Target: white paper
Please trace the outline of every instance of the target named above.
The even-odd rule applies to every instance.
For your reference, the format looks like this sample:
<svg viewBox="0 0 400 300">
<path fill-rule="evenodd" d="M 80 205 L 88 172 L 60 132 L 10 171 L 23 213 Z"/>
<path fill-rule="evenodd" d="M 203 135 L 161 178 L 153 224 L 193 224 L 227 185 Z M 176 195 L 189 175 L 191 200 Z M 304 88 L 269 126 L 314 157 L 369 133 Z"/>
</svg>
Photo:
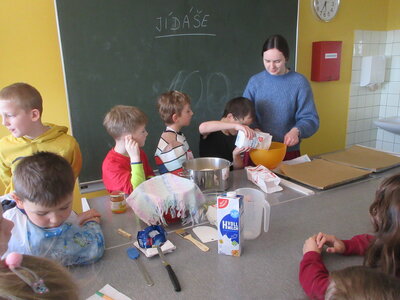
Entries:
<svg viewBox="0 0 400 300">
<path fill-rule="evenodd" d="M 133 299 L 128 297 L 117 290 L 110 285 L 108 284 L 107 284 L 98 291 L 114 299 L 115 300 L 133 300 L 134 298 Z M 104 298 L 103 298 L 98 295 L 95 294 L 90 297 L 86 299 L 89 300 L 104 300 Z"/>
<path fill-rule="evenodd" d="M 307 154 L 306 154 L 299 157 L 289 160 L 283 161 L 282 164 L 293 165 L 308 162 L 312 161 L 311 160 Z"/>
<path fill-rule="evenodd" d="M 308 162 L 312 161 L 311 160 L 307 154 L 306 154 L 299 157 L 289 160 L 283 161 L 279 164 L 277 168 L 274 169 L 274 171 L 278 173 L 282 173 L 280 169 L 280 164 L 293 165 Z"/>
<path fill-rule="evenodd" d="M 193 228 L 193 231 L 196 235 L 201 241 L 203 243 L 207 243 L 213 241 L 217 241 L 218 239 L 218 233 L 217 229 L 214 228 L 209 226 L 199 226 Z"/>
<path fill-rule="evenodd" d="M 141 248 L 136 240 L 134 243 L 134 246 L 138 248 L 141 252 L 145 254 L 146 257 L 152 257 L 158 255 L 158 252 L 156 248 Z M 168 239 L 161 247 L 162 252 L 164 253 L 168 253 L 173 252 L 176 248 L 176 246 L 170 242 Z"/>
<path fill-rule="evenodd" d="M 82 211 L 85 212 L 91 209 L 90 208 L 90 207 L 86 198 L 82 197 L 84 198 L 81 198 L 82 207 Z"/>
</svg>

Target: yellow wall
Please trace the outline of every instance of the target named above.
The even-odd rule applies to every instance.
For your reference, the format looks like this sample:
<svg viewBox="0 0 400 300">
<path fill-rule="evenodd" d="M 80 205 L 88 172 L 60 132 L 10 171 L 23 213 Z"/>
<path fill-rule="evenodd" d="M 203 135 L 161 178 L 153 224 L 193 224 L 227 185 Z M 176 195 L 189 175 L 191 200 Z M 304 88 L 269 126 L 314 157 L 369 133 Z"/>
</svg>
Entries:
<svg viewBox="0 0 400 300">
<path fill-rule="evenodd" d="M 321 126 L 319 132 L 313 137 L 303 142 L 302 153 L 316 154 L 344 148 L 345 142 L 348 103 L 351 72 L 353 34 L 354 30 L 387 30 L 400 29 L 400 0 L 342 0 L 340 10 L 335 20 L 329 23 L 320 22 L 314 16 L 311 9 L 311 0 L 300 0 L 299 15 L 298 61 L 297 70 L 310 78 L 311 48 L 313 41 L 330 40 L 343 40 L 341 72 L 341 76 L 339 81 L 321 83 L 311 82 L 321 120 Z M 64 86 L 53 0 L 1 0 L 0 5 L 0 34 L 2 43 L 0 53 L 0 88 L 16 81 L 25 81 L 38 88 L 44 98 L 44 111 L 43 120 L 63 125 L 69 125 L 68 111 Z M 4 127 L 0 127 L 0 137 L 8 133 Z"/>
<path fill-rule="evenodd" d="M 400 10 L 400 1 L 398 0 L 389 0 L 388 13 L 388 19 L 387 26 L 387 30 L 396 30 L 400 29 L 400 16 L 399 18 Z"/>
<path fill-rule="evenodd" d="M 68 112 L 59 47 L 56 21 L 53 1 L 47 0 L 1 0 L 0 5 L 0 35 L 1 39 L 0 62 L 0 88 L 15 82 L 26 82 L 39 89 L 44 101 L 43 120 L 61 125 L 69 126 Z M 0 126 L 0 137 L 8 134 L 7 128 Z M 80 202 L 74 201 L 74 209 L 80 211 Z M 74 195 L 76 200 L 80 198 L 77 188 Z"/>
<path fill-rule="evenodd" d="M 302 152 L 307 153 L 312 155 L 342 149 L 345 147 L 348 105 L 351 76 L 352 58 L 354 30 L 386 30 L 387 22 L 387 14 L 388 0 L 354 0 L 348 1 L 342 0 L 338 13 L 335 19 L 328 23 L 322 22 L 316 19 L 313 14 L 311 8 L 311 0 L 300 0 L 300 12 L 298 38 L 298 52 L 297 71 L 303 74 L 310 80 L 311 68 L 311 62 L 312 42 L 317 41 L 343 41 L 340 80 L 328 82 L 311 82 L 317 107 L 320 117 L 320 130 L 311 138 L 302 142 Z"/>
</svg>

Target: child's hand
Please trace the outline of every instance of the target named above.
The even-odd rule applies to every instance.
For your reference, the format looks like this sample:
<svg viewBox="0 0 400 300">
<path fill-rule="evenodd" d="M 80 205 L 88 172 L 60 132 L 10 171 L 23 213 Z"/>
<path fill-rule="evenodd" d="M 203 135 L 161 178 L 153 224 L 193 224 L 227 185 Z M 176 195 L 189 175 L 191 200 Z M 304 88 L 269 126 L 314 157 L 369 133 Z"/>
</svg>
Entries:
<svg viewBox="0 0 400 300">
<path fill-rule="evenodd" d="M 235 148 L 232 153 L 233 154 L 233 158 L 234 157 L 241 154 L 242 153 L 247 152 L 252 148 L 248 147 L 235 147 Z"/>
<path fill-rule="evenodd" d="M 316 239 L 317 235 L 314 235 L 305 240 L 303 247 L 303 255 L 308 252 L 313 251 L 319 253 L 321 253 L 321 249 L 318 247 Z"/>
<path fill-rule="evenodd" d="M 342 240 L 336 238 L 336 236 L 323 233 L 318 233 L 316 237 L 317 244 L 319 249 L 322 249 L 323 245 L 327 245 L 326 252 L 331 253 L 336 253 L 343 254 L 345 250 L 345 246 Z"/>
<path fill-rule="evenodd" d="M 128 154 L 130 158 L 131 162 L 140 162 L 140 148 L 138 143 L 133 139 L 131 135 L 127 135 L 126 137 L 125 135 L 125 147 Z"/>
<path fill-rule="evenodd" d="M 100 218 L 101 216 L 99 212 L 94 209 L 93 209 L 88 210 L 88 211 L 80 213 L 77 217 L 79 225 L 81 226 L 90 221 L 94 221 L 98 223 L 100 223 Z"/>
<path fill-rule="evenodd" d="M 245 125 L 240 124 L 236 124 L 235 126 L 235 130 L 239 131 L 239 130 L 244 132 L 246 138 L 251 139 L 255 136 L 254 130 L 249 127 Z"/>
</svg>

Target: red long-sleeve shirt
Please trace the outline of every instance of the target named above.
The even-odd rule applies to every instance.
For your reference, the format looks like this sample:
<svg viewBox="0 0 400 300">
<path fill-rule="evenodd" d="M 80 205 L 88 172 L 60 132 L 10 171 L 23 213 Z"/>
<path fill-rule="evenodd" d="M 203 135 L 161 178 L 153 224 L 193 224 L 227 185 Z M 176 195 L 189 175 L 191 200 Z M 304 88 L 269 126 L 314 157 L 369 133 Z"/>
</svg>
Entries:
<svg viewBox="0 0 400 300">
<path fill-rule="evenodd" d="M 108 192 L 117 191 L 122 191 L 126 194 L 130 194 L 134 188 L 132 185 L 132 176 L 139 175 L 141 174 L 135 174 L 130 162 L 130 158 L 129 157 L 116 152 L 114 149 L 111 149 L 104 160 L 102 166 L 102 176 L 103 182 Z M 146 180 L 150 177 L 154 176 L 154 173 L 150 166 L 146 155 L 144 151 L 140 148 L 140 158 L 142 163 L 139 169 L 143 169 L 144 175 L 142 181 Z"/>
<path fill-rule="evenodd" d="M 324 299 L 327 288 L 329 284 L 329 273 L 324 264 L 320 253 L 314 251 L 310 251 L 305 253 L 300 264 L 299 276 L 299 280 L 306 294 L 312 299 Z M 342 255 L 364 255 L 367 249 L 374 237 L 371 235 L 363 234 L 361 235 L 357 235 L 349 240 L 343 240 L 345 247 L 345 251 Z"/>
</svg>

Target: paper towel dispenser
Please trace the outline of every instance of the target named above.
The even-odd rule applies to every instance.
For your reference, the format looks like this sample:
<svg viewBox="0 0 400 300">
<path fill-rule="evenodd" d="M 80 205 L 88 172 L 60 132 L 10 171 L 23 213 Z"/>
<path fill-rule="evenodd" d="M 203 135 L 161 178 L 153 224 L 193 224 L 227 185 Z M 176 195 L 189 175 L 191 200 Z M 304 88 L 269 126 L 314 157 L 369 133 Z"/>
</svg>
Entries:
<svg viewBox="0 0 400 300">
<path fill-rule="evenodd" d="M 375 56 L 368 56 L 362 57 L 361 67 L 360 82 L 360 86 L 375 87 L 380 84 L 384 82 L 385 76 L 386 59 L 384 55 L 379 55 Z"/>
</svg>

